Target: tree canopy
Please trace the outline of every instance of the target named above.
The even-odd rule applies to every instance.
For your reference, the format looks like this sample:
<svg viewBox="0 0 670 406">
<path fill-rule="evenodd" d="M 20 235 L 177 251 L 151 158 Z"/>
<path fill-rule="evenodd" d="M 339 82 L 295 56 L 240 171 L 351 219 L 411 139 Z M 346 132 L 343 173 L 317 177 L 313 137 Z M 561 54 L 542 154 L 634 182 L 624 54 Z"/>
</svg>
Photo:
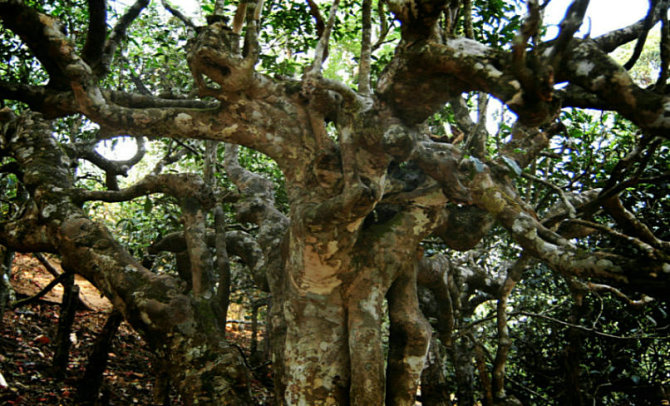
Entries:
<svg viewBox="0 0 670 406">
<path fill-rule="evenodd" d="M 414 405 L 418 388 L 424 405 L 471 404 L 641 404 L 668 400 L 670 377 L 667 304 L 670 278 L 669 170 L 670 128 L 668 0 L 650 0 L 647 14 L 637 23 L 595 36 L 581 31 L 589 0 L 572 0 L 552 37 L 542 16 L 550 1 L 470 0 L 199 1 L 200 14 L 190 17 L 170 2 L 0 0 L 0 123 L 0 253 L 7 258 L 12 251 L 58 254 L 67 273 L 77 273 L 90 280 L 145 339 L 186 404 L 253 404 L 249 383 L 258 366 L 271 361 L 276 404 Z M 264 318 L 269 350 L 250 363 L 225 338 L 226 314 L 232 299 Z M 131 146 L 137 151 L 118 159 L 109 155 Z"/>
</svg>

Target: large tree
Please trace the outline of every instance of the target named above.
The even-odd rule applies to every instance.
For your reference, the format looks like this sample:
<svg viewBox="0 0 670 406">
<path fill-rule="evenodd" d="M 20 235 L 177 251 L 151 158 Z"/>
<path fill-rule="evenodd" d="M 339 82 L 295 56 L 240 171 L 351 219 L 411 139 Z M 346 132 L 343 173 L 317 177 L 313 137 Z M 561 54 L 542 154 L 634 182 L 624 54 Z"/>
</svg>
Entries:
<svg viewBox="0 0 670 406">
<path fill-rule="evenodd" d="M 542 5 L 535 0 L 524 3 L 445 0 L 363 1 L 331 4 L 242 1 L 239 5 L 207 4 L 208 24 L 199 26 L 163 2 L 188 29 L 189 41 L 169 33 L 143 40 L 132 28 L 150 0 L 139 0 L 121 15 L 110 17 L 106 0 L 91 0 L 79 6 L 48 5 L 38 1 L 1 0 L 3 71 L 0 88 L 4 104 L 0 142 L 3 173 L 11 173 L 22 185 L 4 189 L 10 196 L 0 228 L 0 244 L 14 251 L 57 253 L 65 268 L 84 276 L 102 291 L 156 352 L 187 404 L 250 404 L 249 373 L 237 349 L 223 339 L 230 275 L 227 252 L 241 257 L 259 287 L 270 292 L 269 328 L 277 401 L 283 404 L 414 405 L 433 330 L 420 309 L 418 286 L 427 287 L 425 312 L 437 320 L 438 337 L 458 355 L 469 354 L 483 369 L 482 347 L 467 348 L 452 336 L 457 319 L 472 316 L 479 299 L 468 296 L 475 290 L 497 300 L 498 345 L 489 382 L 481 373 L 487 403 L 513 402 L 505 390 L 505 364 L 510 347 L 505 305 L 525 269 L 536 264 L 569 282 L 577 297 L 590 290 L 608 291 L 635 305 L 668 293 L 670 243 L 658 235 L 664 223 L 663 209 L 654 209 L 660 221 L 648 225 L 637 216 L 649 206 L 625 200 L 637 188 L 653 189 L 654 196 L 667 195 L 667 161 L 652 175 L 647 174 L 670 134 L 670 98 L 667 86 L 670 51 L 666 0 L 652 1 L 646 18 L 630 26 L 593 38 L 576 36 L 589 2 L 576 0 L 569 6 L 555 37 L 543 41 Z M 170 197 L 180 209 L 182 228 L 156 242 L 152 250 L 176 252 L 184 279 L 153 272 L 86 212 L 90 201 L 119 202 L 159 193 Z M 611 158 L 592 179 L 550 150 L 553 142 L 577 137 L 560 119 L 561 110 L 573 108 L 612 111 L 629 126 L 627 152 Z M 149 139 L 204 140 L 204 174 L 161 171 L 184 155 L 170 150 L 152 172 L 121 189 L 116 179 L 143 158 L 144 148 L 128 161 L 110 161 L 95 151 L 97 141 L 123 135 Z M 641 53 L 637 49 L 625 67 L 607 54 L 637 38 L 641 49 L 649 29 L 661 21 L 658 80 L 642 89 L 627 73 Z M 506 258 L 489 250 L 501 278 L 451 264 L 443 252 L 476 250 L 483 256 L 482 241 L 493 235 L 510 243 Z M 240 163 L 238 145 L 271 157 L 284 176 L 287 209 L 276 204 L 274 183 Z M 181 53 L 172 48 L 161 78 L 142 83 L 141 51 L 155 58 L 158 46 L 187 49 Z M 82 158 L 102 168 L 107 178 L 105 187 L 85 188 L 75 177 L 76 162 Z M 498 135 L 489 134 L 486 124 L 489 94 L 514 113 L 514 123 L 501 122 Z M 329 67 L 329 55 L 342 55 L 347 45 L 356 52 L 356 74 Z M 190 70 L 193 86 L 173 87 L 159 96 L 161 79 L 168 84 L 172 70 Z M 233 204 L 239 222 L 257 224 L 253 232 L 227 229 L 223 204 Z M 530 184 L 550 189 L 541 205 L 527 198 Z M 221 170 L 237 190 L 223 193 L 217 186 L 216 173 Z M 464 371 L 459 396 L 465 405 L 471 372 Z M 386 316 L 390 321 L 387 356 L 383 343 Z M 142 40 L 131 59 L 125 48 Z M 477 99 L 478 120 L 469 113 Z M 541 169 L 551 157 L 554 167 Z"/>
</svg>

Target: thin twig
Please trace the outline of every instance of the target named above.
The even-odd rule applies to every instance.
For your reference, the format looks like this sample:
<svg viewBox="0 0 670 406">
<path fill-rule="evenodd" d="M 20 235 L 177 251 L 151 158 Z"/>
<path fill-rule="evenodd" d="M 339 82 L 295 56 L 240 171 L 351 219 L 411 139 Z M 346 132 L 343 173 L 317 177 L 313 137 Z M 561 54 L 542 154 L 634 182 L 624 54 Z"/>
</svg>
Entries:
<svg viewBox="0 0 670 406">
<path fill-rule="evenodd" d="M 322 35 L 320 36 L 319 41 L 315 50 L 315 56 L 313 64 L 307 73 L 307 76 L 320 74 L 322 70 L 323 64 L 327 57 L 329 40 L 332 29 L 334 25 L 339 4 L 339 0 L 334 0 L 331 7 L 329 19 Z"/>
<path fill-rule="evenodd" d="M 624 340 L 655 339 L 667 339 L 667 337 L 659 336 L 619 336 L 607 333 L 583 326 L 563 321 L 546 315 L 529 312 L 521 311 L 510 313 L 510 315 L 521 315 L 523 316 L 540 318 L 554 323 L 559 324 L 577 329 L 597 335 L 613 339 Z"/>
<path fill-rule="evenodd" d="M 69 275 L 65 272 L 55 278 L 48 284 L 37 293 L 33 296 L 12 302 L 10 306 L 13 309 L 15 309 L 35 302 L 45 295 L 54 288 L 57 284 L 62 283 L 64 279 Z"/>
<path fill-rule="evenodd" d="M 597 223 L 580 219 L 570 219 L 569 222 L 577 224 L 604 232 L 612 236 L 632 244 L 638 249 L 646 254 L 650 258 L 656 260 L 661 260 L 665 259 L 663 254 L 657 251 L 655 248 L 639 239 L 622 233 L 612 229 L 602 224 Z"/>
<path fill-rule="evenodd" d="M 576 215 L 576 211 L 575 207 L 571 203 L 567 195 L 560 187 L 549 182 L 543 179 L 537 177 L 533 175 L 526 173 L 522 173 L 522 177 L 542 184 L 551 188 L 557 192 L 567 209 L 570 218 L 574 218 Z"/>
<path fill-rule="evenodd" d="M 633 336 L 619 336 L 607 333 L 591 328 L 563 321 L 550 316 L 548 316 L 541 314 L 523 311 L 508 312 L 509 317 L 523 316 L 540 318 L 549 321 L 569 327 L 575 328 L 596 335 L 619 340 L 643 340 L 650 339 L 654 340 L 659 339 L 667 339 L 667 336 L 645 336 L 641 335 Z M 460 330 L 470 330 L 473 326 L 487 322 L 497 320 L 497 314 L 492 315 L 472 322 L 460 328 Z"/>
<path fill-rule="evenodd" d="M 57 277 L 61 275 L 61 274 L 44 256 L 40 253 L 33 253 L 33 255 L 46 269 L 52 276 Z"/>
<path fill-rule="evenodd" d="M 170 5 L 167 0 L 162 0 L 163 7 L 175 17 L 184 23 L 188 27 L 194 30 L 197 30 L 197 27 L 190 18 L 187 17 L 176 8 Z"/>
<path fill-rule="evenodd" d="M 659 0 L 650 0 L 650 4 L 649 9 L 647 15 L 645 19 L 644 27 L 642 32 L 639 36 L 636 43 L 633 53 L 628 61 L 624 64 L 624 68 L 629 71 L 635 64 L 639 58 L 645 45 L 649 30 L 652 28 L 653 24 L 654 11 Z"/>
</svg>

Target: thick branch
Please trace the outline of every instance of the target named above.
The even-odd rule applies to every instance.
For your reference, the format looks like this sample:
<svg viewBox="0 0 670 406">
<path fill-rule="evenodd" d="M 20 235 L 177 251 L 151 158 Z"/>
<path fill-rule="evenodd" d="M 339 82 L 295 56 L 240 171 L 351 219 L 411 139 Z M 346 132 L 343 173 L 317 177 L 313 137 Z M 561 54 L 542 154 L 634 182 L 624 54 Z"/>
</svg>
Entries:
<svg viewBox="0 0 670 406">
<path fill-rule="evenodd" d="M 455 326 L 455 317 L 451 294 L 449 287 L 449 280 L 451 276 L 452 265 L 447 256 L 439 255 L 422 258 L 418 266 L 417 281 L 417 285 L 430 290 L 436 298 L 437 310 L 435 315 L 438 319 L 437 328 L 440 340 L 447 346 L 451 346 L 453 342 L 452 334 Z"/>
<path fill-rule="evenodd" d="M 623 228 L 627 233 L 637 237 L 646 243 L 660 250 L 670 253 L 670 242 L 661 240 L 650 230 L 648 226 L 641 221 L 631 212 L 624 207 L 618 196 L 614 196 L 603 201 L 603 208 L 612 216 L 619 226 Z"/>
<path fill-rule="evenodd" d="M 243 231 L 233 230 L 225 233 L 225 243 L 227 252 L 240 258 L 242 262 L 249 270 L 252 278 L 258 288 L 264 291 L 268 291 L 268 283 L 266 273 L 266 262 L 265 255 L 261 246 L 257 241 L 255 237 Z M 166 251 L 174 253 L 180 253 L 186 251 L 186 244 L 183 232 L 175 232 L 166 235 L 147 249 L 150 254 L 156 254 L 162 251 Z M 216 232 L 212 230 L 207 231 L 206 240 L 209 247 L 216 248 Z"/>
<path fill-rule="evenodd" d="M 277 113 L 277 107 L 262 102 L 245 104 L 237 109 L 228 111 L 155 108 L 126 108 L 108 101 L 104 92 L 99 88 L 97 79 L 88 65 L 76 55 L 74 47 L 60 30 L 54 29 L 55 21 L 26 7 L 20 7 L 11 1 L 12 8 L 5 3 L 0 4 L 0 17 L 7 19 L 10 13 L 25 13 L 34 20 L 29 31 L 22 25 L 20 30 L 41 33 L 27 44 L 33 48 L 45 49 L 49 59 L 59 71 L 64 72 L 74 93 L 77 105 L 76 109 L 104 127 L 131 135 L 142 135 L 154 137 L 185 137 L 231 141 L 252 147 L 267 154 L 282 163 L 288 158 L 283 149 L 283 145 L 265 136 L 269 132 L 289 139 L 295 134 L 294 130 L 302 128 L 299 123 L 287 124 L 276 130 L 276 125 L 268 120 L 263 120 L 261 125 L 255 119 L 263 110 L 270 116 Z M 241 70 L 252 72 L 254 61 L 245 59 L 242 63 L 250 64 Z M 279 91 L 271 82 L 263 82 L 267 84 L 264 91 Z M 281 104 L 281 108 L 292 108 L 292 102 Z"/>
<path fill-rule="evenodd" d="M 411 265 L 403 267 L 402 272 L 390 288 L 387 294 L 390 321 L 389 336 L 389 350 L 387 370 L 386 397 L 388 404 L 401 405 L 411 405 L 415 403 L 415 397 L 426 355 L 428 351 L 432 329 L 420 310 L 417 295 L 416 272 L 416 262 L 409 260 Z"/>
<path fill-rule="evenodd" d="M 363 23 L 361 35 L 361 49 L 359 66 L 358 89 L 359 93 L 369 96 L 371 92 L 370 83 L 371 55 L 372 50 L 371 37 L 372 26 L 371 23 L 371 16 L 372 0 L 364 0 L 362 7 L 362 15 Z"/>
<path fill-rule="evenodd" d="M 274 186 L 270 181 L 244 168 L 239 164 L 237 146 L 228 144 L 225 151 L 224 164 L 227 174 L 240 190 L 243 197 L 236 205 L 238 220 L 254 223 L 259 226 L 257 240 L 265 255 L 266 272 L 270 281 L 277 280 L 284 268 L 281 246 L 289 226 L 289 219 L 275 207 Z"/>
<path fill-rule="evenodd" d="M 96 147 L 97 143 L 88 143 L 76 144 L 72 146 L 76 157 L 85 159 L 97 166 L 105 172 L 108 178 L 108 185 L 110 177 L 123 176 L 127 176 L 129 170 L 135 165 L 140 162 L 146 152 L 145 143 L 145 139 L 143 138 L 135 138 L 137 149 L 135 155 L 127 160 L 119 161 L 109 160 L 96 151 Z"/>
<path fill-rule="evenodd" d="M 88 12 L 89 16 L 88 29 L 86 40 L 82 54 L 84 61 L 91 66 L 95 66 L 99 62 L 102 57 L 106 38 L 107 7 L 106 0 L 88 0 Z"/>
<path fill-rule="evenodd" d="M 646 16 L 635 23 L 623 28 L 609 32 L 598 37 L 594 38 L 594 40 L 600 49 L 607 53 L 610 53 L 620 46 L 624 44 L 639 38 L 642 32 L 644 31 L 647 18 Z M 657 5 L 654 11 L 652 20 L 654 23 L 664 16 L 662 12 L 668 5 L 667 0 L 662 0 Z"/>
<path fill-rule="evenodd" d="M 568 45 L 573 38 L 575 34 L 582 24 L 587 8 L 589 4 L 589 0 L 574 0 L 567 10 L 564 18 L 559 25 L 560 30 L 559 35 L 553 42 L 550 54 L 550 58 L 551 64 L 556 68 L 558 68 L 559 63 L 564 57 L 564 53 Z"/>
<path fill-rule="evenodd" d="M 542 260 L 561 274 L 606 280 L 654 294 L 666 289 L 670 283 L 670 273 L 663 270 L 670 269 L 670 264 L 662 261 L 650 261 L 646 258 L 634 259 L 604 252 L 585 252 L 543 226 L 521 204 L 510 189 L 499 186 L 483 172 L 475 177 L 479 179 L 471 187 L 476 191 L 473 195 L 475 204 L 495 215 L 497 219 L 511 234 L 514 239 L 523 247 L 526 252 Z"/>
<path fill-rule="evenodd" d="M 129 187 L 118 191 L 100 191 L 76 190 L 76 200 L 80 202 L 95 200 L 110 202 L 118 202 L 131 200 L 138 197 L 154 193 L 164 193 L 179 198 L 196 198 L 199 202 L 207 207 L 213 207 L 214 197 L 209 188 L 207 188 L 200 176 L 195 174 L 163 174 L 159 175 L 147 175 L 141 180 Z"/>
<path fill-rule="evenodd" d="M 0 19 L 2 19 L 4 26 L 20 36 L 22 40 L 26 43 L 45 69 L 50 78 L 48 87 L 63 90 L 68 88 L 68 84 L 67 75 L 63 72 L 62 67 L 53 57 L 49 46 L 47 45 L 49 41 L 49 34 L 54 35 L 63 36 L 63 27 L 59 21 L 49 16 L 37 12 L 22 2 L 17 0 L 0 2 Z"/>
<path fill-rule="evenodd" d="M 315 22 L 317 37 L 320 38 L 323 36 L 325 30 L 326 24 L 322 14 L 317 3 L 313 0 L 307 0 L 309 7 L 309 11 L 310 15 L 314 18 Z"/>
<path fill-rule="evenodd" d="M 410 42 L 424 40 L 435 34 L 436 26 L 438 20 L 447 2 L 446 0 L 413 1 L 411 0 L 402 0 L 398 1 L 388 1 L 387 4 L 390 10 L 402 24 L 402 37 L 405 42 Z"/>
<path fill-rule="evenodd" d="M 561 66 L 557 71 L 557 82 L 567 80 L 594 94 L 603 101 L 607 109 L 614 110 L 634 122 L 641 128 L 651 133 L 667 138 L 670 133 L 670 97 L 657 94 L 650 90 L 642 89 L 635 85 L 626 70 L 600 50 L 592 40 L 577 40 L 573 39 L 570 43 L 565 55 L 562 59 Z"/>
<path fill-rule="evenodd" d="M 589 282 L 587 285 L 588 289 L 595 291 L 607 291 L 612 293 L 620 299 L 629 305 L 635 308 L 640 308 L 645 306 L 654 301 L 654 299 L 648 296 L 644 295 L 639 299 L 636 300 L 632 299 L 618 289 L 607 285 Z"/>
<path fill-rule="evenodd" d="M 30 209 L 25 212 L 22 217 L 16 220 L 7 222 L 0 222 L 0 244 L 19 252 L 48 252 L 52 253 L 56 252 L 56 248 L 53 244 L 48 235 L 48 231 L 45 225 L 39 221 L 39 215 L 36 207 L 31 205 Z"/>
<path fill-rule="evenodd" d="M 378 83 L 378 91 L 383 99 L 390 103 L 396 112 L 406 123 L 417 123 L 422 122 L 441 107 L 450 99 L 464 92 L 477 90 L 491 94 L 505 103 L 519 115 L 519 119 L 529 125 L 537 125 L 546 122 L 558 110 L 558 105 L 550 98 L 525 97 L 527 90 L 530 95 L 538 94 L 532 89 L 525 89 L 517 79 L 516 74 L 505 52 L 488 47 L 476 41 L 463 38 L 445 40 L 445 44 L 434 42 L 419 42 L 400 47 Z M 538 80 L 543 83 L 534 84 L 535 88 L 542 89 L 553 83 L 551 75 L 543 75 Z"/>
<path fill-rule="evenodd" d="M 159 357 L 165 358 L 172 366 L 169 371 L 187 403 L 192 403 L 194 398 L 198 398 L 200 403 L 246 405 L 250 404 L 248 376 L 239 352 L 220 338 L 219 331 L 212 331 L 208 314 L 202 315 L 193 301 L 182 293 L 178 282 L 170 277 L 156 275 L 141 266 L 115 241 L 104 227 L 90 220 L 68 194 L 72 190 L 73 180 L 70 174 L 69 160 L 56 145 L 48 125 L 35 114 L 26 114 L 8 126 L 3 127 L 3 136 L 12 139 L 10 154 L 32 175 L 23 179 L 39 207 L 40 219 L 48 230 L 48 237 L 61 255 L 64 269 L 75 269 L 90 281 L 108 297 L 136 329 L 142 333 Z M 207 373 L 200 370 L 206 363 Z M 208 374 L 216 376 L 215 382 Z"/>
</svg>

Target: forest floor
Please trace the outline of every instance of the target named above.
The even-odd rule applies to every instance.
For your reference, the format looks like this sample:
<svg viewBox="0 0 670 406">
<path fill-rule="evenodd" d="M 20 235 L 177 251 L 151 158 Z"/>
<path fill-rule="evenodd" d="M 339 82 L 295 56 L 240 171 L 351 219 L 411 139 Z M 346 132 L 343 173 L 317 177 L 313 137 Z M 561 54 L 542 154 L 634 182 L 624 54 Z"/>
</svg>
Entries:
<svg viewBox="0 0 670 406">
<path fill-rule="evenodd" d="M 62 290 L 60 285 L 37 303 L 5 311 L 0 324 L 0 405 L 73 405 L 79 381 L 83 376 L 90 351 L 112 308 L 111 304 L 89 283 L 81 278 L 75 282 L 80 286 L 80 298 L 87 308 L 77 312 L 71 336 L 72 343 L 67 373 L 64 379 L 58 380 L 49 373 L 53 352 L 53 340 L 56 335 Z M 114 405 L 151 405 L 153 397 L 152 355 L 139 335 L 123 321 L 114 339 L 104 379 L 101 404 Z M 17 255 L 13 268 L 11 282 L 19 297 L 35 294 L 53 278 L 35 259 L 29 256 Z M 254 379 L 253 393 L 258 405 L 269 404 L 270 391 Z M 228 335 L 231 341 L 243 349 L 248 349 L 250 344 L 249 333 L 230 330 Z M 171 393 L 170 405 L 182 405 L 178 395 Z"/>
</svg>

